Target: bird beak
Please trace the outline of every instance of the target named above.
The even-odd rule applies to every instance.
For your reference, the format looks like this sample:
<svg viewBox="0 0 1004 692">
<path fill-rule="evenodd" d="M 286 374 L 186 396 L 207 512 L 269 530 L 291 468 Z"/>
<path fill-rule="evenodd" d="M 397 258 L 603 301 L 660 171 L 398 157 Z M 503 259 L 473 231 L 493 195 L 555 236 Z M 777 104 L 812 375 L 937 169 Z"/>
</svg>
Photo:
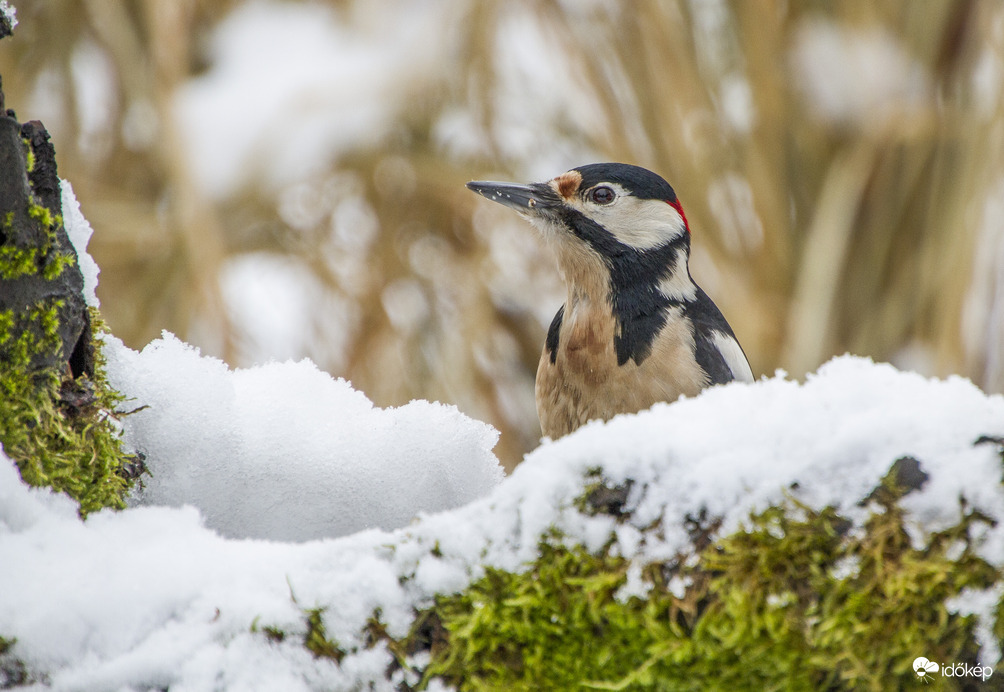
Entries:
<svg viewBox="0 0 1004 692">
<path fill-rule="evenodd" d="M 466 184 L 469 189 L 492 201 L 496 202 L 522 213 L 531 213 L 555 207 L 558 202 L 556 195 L 550 187 L 544 184 L 525 185 L 521 184 L 486 181 L 473 181 Z"/>
</svg>

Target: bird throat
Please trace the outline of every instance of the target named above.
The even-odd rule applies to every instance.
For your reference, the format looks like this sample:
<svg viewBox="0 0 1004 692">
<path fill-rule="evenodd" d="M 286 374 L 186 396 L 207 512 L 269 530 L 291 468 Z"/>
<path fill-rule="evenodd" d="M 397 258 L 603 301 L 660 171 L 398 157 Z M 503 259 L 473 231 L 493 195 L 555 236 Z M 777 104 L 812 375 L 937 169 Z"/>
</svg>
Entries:
<svg viewBox="0 0 1004 692">
<path fill-rule="evenodd" d="M 559 330 L 576 343 L 586 334 L 593 340 L 603 337 L 612 348 L 619 367 L 633 359 L 638 366 L 650 355 L 653 342 L 666 323 L 673 306 L 683 302 L 680 296 L 668 295 L 660 288 L 670 277 L 692 286 L 686 267 L 687 247 L 682 245 L 668 246 L 649 252 L 627 252 L 613 258 L 606 258 L 591 248 L 581 245 L 560 248 L 558 252 L 559 270 L 568 288 L 567 302 L 552 326 L 553 335 L 549 335 L 548 350 L 559 345 Z"/>
</svg>

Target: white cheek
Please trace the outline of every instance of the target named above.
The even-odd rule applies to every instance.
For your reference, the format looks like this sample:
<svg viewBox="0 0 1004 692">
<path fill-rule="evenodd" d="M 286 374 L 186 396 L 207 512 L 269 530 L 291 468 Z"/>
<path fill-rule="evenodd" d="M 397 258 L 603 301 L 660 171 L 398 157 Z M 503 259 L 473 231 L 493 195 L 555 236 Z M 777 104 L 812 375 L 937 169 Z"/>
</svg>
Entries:
<svg viewBox="0 0 1004 692">
<path fill-rule="evenodd" d="M 657 200 L 640 200 L 630 197 L 623 197 L 613 204 L 606 207 L 600 207 L 591 215 L 621 242 L 640 250 L 648 250 L 665 244 L 686 233 L 686 226 L 680 214 L 668 203 Z"/>
</svg>

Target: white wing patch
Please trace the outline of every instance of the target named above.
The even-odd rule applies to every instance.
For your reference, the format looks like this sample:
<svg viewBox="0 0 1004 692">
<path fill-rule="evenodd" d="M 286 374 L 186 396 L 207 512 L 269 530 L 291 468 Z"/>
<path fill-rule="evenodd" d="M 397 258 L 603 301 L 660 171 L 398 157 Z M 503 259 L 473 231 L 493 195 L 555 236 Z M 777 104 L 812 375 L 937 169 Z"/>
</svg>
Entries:
<svg viewBox="0 0 1004 692">
<path fill-rule="evenodd" d="M 743 382 L 752 383 L 754 379 L 749 363 L 738 342 L 732 337 L 725 333 L 716 330 L 711 333 L 713 341 L 731 372 L 735 380 Z"/>
</svg>

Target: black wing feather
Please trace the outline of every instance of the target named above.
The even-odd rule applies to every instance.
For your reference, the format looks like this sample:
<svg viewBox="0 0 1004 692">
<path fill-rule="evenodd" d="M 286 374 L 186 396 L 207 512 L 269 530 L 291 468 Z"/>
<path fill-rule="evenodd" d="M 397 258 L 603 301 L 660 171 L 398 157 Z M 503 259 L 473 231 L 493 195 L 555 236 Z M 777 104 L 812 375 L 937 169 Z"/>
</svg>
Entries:
<svg viewBox="0 0 1004 692">
<path fill-rule="evenodd" d="M 552 364 L 556 363 L 557 354 L 559 343 L 560 329 L 563 321 L 564 305 L 562 305 L 557 312 L 548 330 L 545 345 L 548 352 Z"/>
<path fill-rule="evenodd" d="M 734 376 L 714 340 L 714 334 L 718 332 L 735 339 L 733 331 L 723 315 L 708 295 L 698 286 L 695 299 L 683 304 L 685 316 L 691 320 L 694 330 L 697 363 L 709 374 L 710 384 L 723 384 L 733 380 Z"/>
</svg>

